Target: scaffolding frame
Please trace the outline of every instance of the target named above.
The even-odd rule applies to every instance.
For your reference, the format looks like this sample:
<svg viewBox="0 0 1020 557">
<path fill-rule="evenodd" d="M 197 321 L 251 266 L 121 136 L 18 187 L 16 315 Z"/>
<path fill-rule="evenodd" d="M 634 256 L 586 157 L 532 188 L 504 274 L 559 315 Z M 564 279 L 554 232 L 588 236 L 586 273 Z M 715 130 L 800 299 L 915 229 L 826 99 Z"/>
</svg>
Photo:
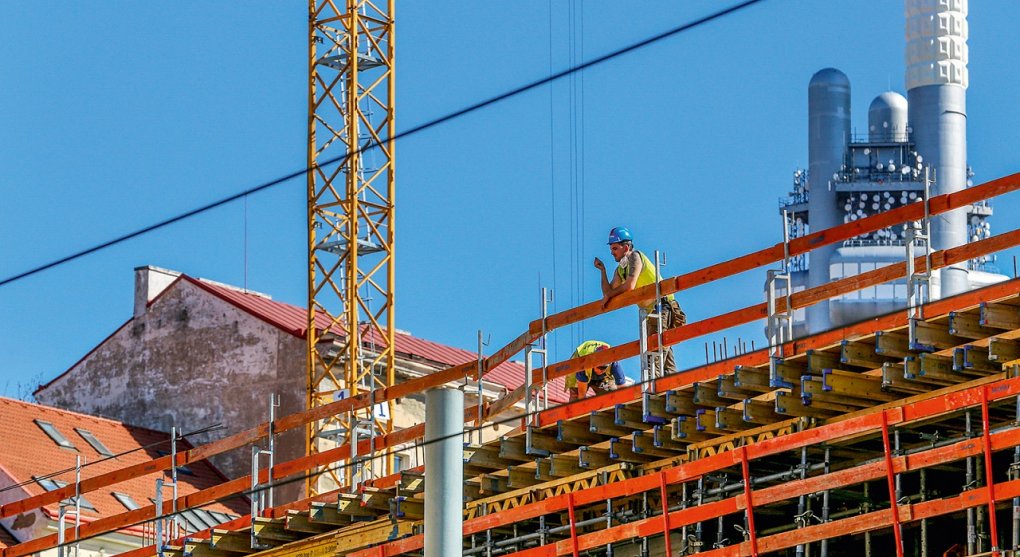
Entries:
<svg viewBox="0 0 1020 557">
<path fill-rule="evenodd" d="M 12 516 L 75 495 L 79 495 L 160 469 L 170 469 L 239 447 L 276 433 L 299 427 L 333 413 L 369 408 L 380 400 L 391 400 L 473 374 L 478 379 L 527 345 L 529 340 L 553 329 L 603 312 L 597 301 L 590 304 L 545 317 L 531 325 L 529 331 L 482 362 L 472 361 L 420 379 L 382 389 L 374 395 L 364 393 L 277 420 L 213 443 L 91 478 L 84 479 L 76 484 L 0 506 L 0 518 Z M 925 208 L 909 206 L 814 234 L 790 241 L 788 246 L 779 245 L 701 270 L 663 280 L 654 288 L 645 287 L 615 298 L 608 311 L 644 301 L 658 294 L 671 293 L 768 263 L 814 247 L 822 240 L 834 242 L 861 233 L 863 229 L 887 227 L 893 219 L 917 219 Z M 420 425 L 361 441 L 353 446 L 341 446 L 258 471 L 257 478 L 246 478 L 260 485 L 270 480 L 346 459 L 369 450 L 400 446 L 421 437 L 423 429 Z M 188 496 L 83 524 L 78 532 L 68 531 L 74 540 L 153 519 L 179 509 L 192 508 L 241 491 L 245 484 L 236 480 Z M 626 414 L 618 405 L 642 399 L 641 386 L 635 386 L 539 412 L 533 422 L 539 429 L 555 426 L 562 420 L 617 406 L 616 420 L 628 420 Z M 788 300 L 777 300 L 777 306 L 800 308 L 845 292 L 905 277 L 906 263 L 885 267 L 792 295 Z M 837 343 L 845 339 L 907 325 L 907 318 L 902 311 L 783 345 L 784 354 L 796 354 Z M 660 342 L 667 346 L 741 323 L 764 318 L 768 310 L 763 303 L 663 332 Z M 532 386 L 576 371 L 640 353 L 636 341 L 584 357 L 551 364 L 532 372 Z M 837 436 L 819 437 L 818 428 L 769 437 L 765 429 L 777 430 L 771 426 L 761 426 L 762 434 L 745 450 L 719 449 L 697 454 L 697 458 L 688 462 L 675 462 L 662 472 L 688 466 L 697 471 L 721 455 L 729 455 L 731 465 L 740 464 L 734 455 L 743 454 L 753 462 L 758 447 L 766 447 L 797 435 L 804 435 L 813 439 L 833 439 Z M 719 362 L 657 379 L 655 391 L 669 400 L 670 392 L 691 383 L 717 377 L 724 368 L 762 360 L 767 349 L 741 355 L 726 362 Z M 1020 189 L 1020 175 L 1014 175 L 963 191 L 930 199 L 930 214 L 937 214 L 980 199 Z M 933 301 L 925 306 L 925 315 L 945 315 L 962 308 L 1020 293 L 1020 282 L 1014 280 L 951 298 Z M 928 254 L 932 270 L 981 254 L 1020 244 L 1020 231 L 1013 231 L 968 245 Z M 289 512 L 343 496 L 342 490 L 338 489 L 292 504 L 266 509 L 267 518 L 255 520 L 254 528 L 266 528 L 265 520 L 285 517 Z M 799 387 L 816 406 L 825 403 L 825 390 L 839 389 L 839 374 L 822 374 L 821 383 L 802 381 Z M 51 546 L 58 540 L 57 533 L 3 549 L 0 557 L 20 557 Z M 1020 330 L 1020 320 L 1004 317 L 993 307 L 981 306 L 979 328 L 994 324 Z M 392 474 L 362 481 L 359 490 L 389 489 L 402 484 L 403 474 Z M 669 530 L 684 524 L 683 516 L 699 516 L 698 523 L 718 517 L 701 514 L 713 503 L 678 509 L 685 513 L 675 520 L 672 509 L 668 515 Z M 979 490 L 973 490 L 972 498 L 949 504 L 942 500 L 930 502 L 930 506 L 914 506 L 918 509 L 933 509 L 931 516 L 945 513 L 938 509 L 973 508 Z M 703 428 L 724 427 L 728 418 L 722 405 L 713 412 L 699 412 L 697 422 Z M 1000 365 L 999 360 L 1020 359 L 1020 348 L 1006 344 L 998 348 L 989 340 L 988 351 L 1001 353 L 991 363 Z M 1016 388 L 1014 379 L 1000 380 L 983 394 L 990 401 L 999 401 L 1005 392 Z M 979 504 L 1020 495 L 1012 483 L 1006 482 L 1003 487 L 992 485 L 991 496 Z M 815 532 L 832 532 L 826 523 L 808 525 L 800 529 L 801 542 L 814 540 Z M 482 407 L 484 417 L 490 420 L 510 406 L 506 402 L 512 395 L 499 403 Z M 886 349 L 898 350 L 898 338 L 893 334 L 876 334 L 875 340 Z M 253 520 L 248 516 L 223 524 L 222 528 L 244 528 Z M 877 515 L 866 520 L 856 516 L 849 524 L 867 531 Z M 984 446 L 995 448 L 995 436 L 986 425 L 983 434 L 987 440 Z M 786 540 L 757 535 L 758 550 L 764 552 L 769 539 Z M 464 421 L 476 421 L 479 408 L 467 408 Z M 768 499 L 754 489 L 754 507 L 768 503 Z M 612 483 L 588 487 L 587 491 L 607 488 L 629 480 L 623 479 Z M 151 554 L 157 548 L 151 546 L 130 554 L 135 556 Z M 949 399 L 937 398 L 925 403 L 944 407 Z M 501 520 L 511 511 L 483 517 L 490 521 Z M 896 463 L 900 457 L 887 448 L 888 460 Z M 920 327 L 918 333 L 936 338 L 935 332 Z M 959 359 L 978 358 L 976 353 L 969 356 L 964 346 Z M 890 413 L 887 426 L 899 424 L 897 416 Z M 962 319 L 955 335 L 967 328 L 967 319 Z M 911 520 L 923 515 L 912 511 L 902 519 Z M 753 414 L 754 405 L 745 405 L 745 417 Z M 638 524 L 633 522 L 610 527 L 607 531 Z M 742 432 L 740 444 L 746 444 L 750 431 Z M 660 534 L 666 522 L 660 517 L 657 521 Z M 935 365 L 928 372 L 937 378 L 939 368 Z M 577 493 L 578 500 L 573 503 L 584 504 L 584 495 Z M 393 549 L 412 543 L 402 539 Z M 961 407 L 975 405 L 971 397 Z M 627 448 L 617 443 L 615 449 L 626 452 Z M 705 489 L 722 489 L 709 487 L 697 490 L 702 498 Z M 985 402 L 983 419 L 987 424 L 987 406 Z M 955 351 L 949 360 L 956 362 L 958 358 Z M 928 364 L 941 362 L 936 356 Z M 919 371 L 925 372 L 923 357 Z M 655 445 L 645 445 L 644 451 L 652 449 Z M 893 516 L 880 515 L 888 522 Z M 650 488 L 662 490 L 660 483 Z M 905 370 L 918 371 L 905 364 Z M 748 543 L 753 532 L 747 531 Z M 192 539 L 202 539 L 199 532 Z M 976 391 L 965 391 L 973 397 Z M 407 527 L 399 522 L 398 529 Z M 883 473 L 888 475 L 888 464 Z M 726 545 L 721 551 L 730 551 Z"/>
</svg>

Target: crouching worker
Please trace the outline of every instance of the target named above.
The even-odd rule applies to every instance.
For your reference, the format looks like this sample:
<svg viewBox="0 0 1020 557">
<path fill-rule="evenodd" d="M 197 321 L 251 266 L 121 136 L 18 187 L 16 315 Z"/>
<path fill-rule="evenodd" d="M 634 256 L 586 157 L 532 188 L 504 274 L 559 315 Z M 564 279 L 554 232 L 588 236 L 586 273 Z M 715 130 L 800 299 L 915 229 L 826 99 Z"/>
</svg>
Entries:
<svg viewBox="0 0 1020 557">
<path fill-rule="evenodd" d="M 569 400 L 573 401 L 586 397 L 589 387 L 597 395 L 614 390 L 618 386 L 625 385 L 625 377 L 621 367 L 617 361 L 602 366 L 577 372 L 565 377 L 565 389 L 569 394 Z M 571 356 L 571 359 L 585 356 L 610 348 L 609 344 L 599 341 L 589 340 L 577 347 Z"/>
</svg>

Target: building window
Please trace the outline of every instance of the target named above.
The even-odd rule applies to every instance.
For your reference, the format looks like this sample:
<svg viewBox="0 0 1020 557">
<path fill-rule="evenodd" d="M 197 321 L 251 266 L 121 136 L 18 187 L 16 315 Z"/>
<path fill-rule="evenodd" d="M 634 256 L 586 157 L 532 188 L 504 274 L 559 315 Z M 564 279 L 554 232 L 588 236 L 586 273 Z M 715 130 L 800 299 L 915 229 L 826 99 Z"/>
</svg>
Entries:
<svg viewBox="0 0 1020 557">
<path fill-rule="evenodd" d="M 204 523 L 193 510 L 187 509 L 180 511 L 180 514 L 184 519 L 190 532 L 193 533 L 210 528 L 205 522 Z"/>
<path fill-rule="evenodd" d="M 48 478 L 33 478 L 46 492 L 53 491 L 61 487 L 56 481 Z"/>
<path fill-rule="evenodd" d="M 206 527 L 210 528 L 218 526 L 219 522 L 207 511 L 203 509 L 194 508 L 196 509 L 191 509 L 206 525 Z"/>
<path fill-rule="evenodd" d="M 194 476 L 195 474 L 190 467 L 185 465 L 181 465 L 176 467 L 178 473 L 188 475 Z M 159 456 L 169 456 L 171 452 L 160 449 L 156 451 Z M 171 475 L 171 470 L 166 470 L 166 475 Z"/>
<path fill-rule="evenodd" d="M 89 431 L 79 428 L 75 428 L 75 431 L 84 439 L 101 455 L 105 457 L 113 457 L 114 453 L 107 448 L 98 438 Z"/>
<path fill-rule="evenodd" d="M 409 456 L 405 454 L 396 454 L 394 457 L 394 472 L 400 472 L 408 469 L 410 461 Z"/>
<path fill-rule="evenodd" d="M 77 450 L 73 443 L 72 443 L 58 431 L 54 425 L 49 422 L 35 418 L 34 422 L 60 447 L 73 450 Z"/>
<path fill-rule="evenodd" d="M 130 510 L 134 510 L 140 508 L 140 505 L 135 501 L 129 495 L 117 492 L 113 492 L 112 494 L 114 498 L 118 500 L 126 509 Z"/>
<path fill-rule="evenodd" d="M 223 524 L 237 517 L 232 515 L 215 511 L 207 511 L 217 522 L 217 524 Z"/>
<path fill-rule="evenodd" d="M 69 484 L 66 482 L 49 478 L 42 478 L 32 477 L 41 487 L 47 491 L 53 491 L 57 489 L 62 488 Z M 96 511 L 95 507 L 83 496 L 80 495 L 76 498 L 81 508 Z M 71 506 L 75 505 L 75 498 L 73 496 L 60 502 L 61 504 Z"/>
</svg>

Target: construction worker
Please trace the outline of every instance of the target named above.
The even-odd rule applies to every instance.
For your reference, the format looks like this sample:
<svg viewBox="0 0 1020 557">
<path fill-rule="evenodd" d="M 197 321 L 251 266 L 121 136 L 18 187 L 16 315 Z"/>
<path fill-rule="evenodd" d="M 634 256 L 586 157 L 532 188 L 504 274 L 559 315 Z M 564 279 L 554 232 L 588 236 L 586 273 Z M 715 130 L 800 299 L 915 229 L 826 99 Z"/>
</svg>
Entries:
<svg viewBox="0 0 1020 557">
<path fill-rule="evenodd" d="M 616 362 L 604 365 L 570 374 L 565 377 L 565 389 L 569 394 L 569 400 L 573 401 L 586 397 L 590 387 L 597 395 L 614 390 L 625 383 L 625 378 L 621 366 Z M 583 357 L 599 351 L 607 350 L 611 345 L 601 341 L 589 340 L 578 346 L 572 354 L 571 358 Z"/>
<path fill-rule="evenodd" d="M 646 255 L 634 248 L 632 234 L 627 227 L 615 227 L 609 233 L 608 244 L 612 255 L 618 265 L 611 281 L 607 278 L 606 267 L 597 256 L 594 261 L 595 268 L 601 271 L 601 286 L 603 294 L 603 309 L 613 297 L 633 289 L 656 283 L 661 279 L 656 268 Z M 686 317 L 671 293 L 659 299 L 646 302 L 638 306 L 649 314 L 645 322 L 647 333 L 650 336 L 658 333 L 657 319 L 661 319 L 663 331 L 683 326 L 686 322 Z M 676 372 L 675 360 L 671 347 L 664 348 L 663 374 Z"/>
</svg>

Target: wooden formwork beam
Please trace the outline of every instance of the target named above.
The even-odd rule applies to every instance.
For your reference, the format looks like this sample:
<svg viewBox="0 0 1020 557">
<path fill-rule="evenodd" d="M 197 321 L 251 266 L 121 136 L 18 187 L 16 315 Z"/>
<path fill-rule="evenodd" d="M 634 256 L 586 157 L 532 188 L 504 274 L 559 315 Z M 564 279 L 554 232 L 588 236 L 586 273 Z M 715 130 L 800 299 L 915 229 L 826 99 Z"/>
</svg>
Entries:
<svg viewBox="0 0 1020 557">
<path fill-rule="evenodd" d="M 752 460 L 819 443 L 880 432 L 884 427 L 905 425 L 958 411 L 964 408 L 1020 395 L 1020 378 L 1010 378 L 946 393 L 938 393 L 906 403 L 897 405 L 748 446 L 743 451 L 722 453 L 685 463 L 662 472 L 667 484 L 690 480 L 718 470 L 741 464 L 743 458 Z M 855 468 L 753 491 L 755 504 L 762 505 L 800 495 L 885 476 L 888 470 L 896 473 L 979 454 L 983 448 L 969 439 L 949 446 L 934 448 L 919 455 L 890 457 L 888 462 L 868 463 Z M 466 535 L 563 510 L 569 502 L 560 496 L 467 522 L 463 528 Z M 596 504 L 611 498 L 651 491 L 659 487 L 656 476 L 643 476 L 571 494 L 569 500 L 570 508 Z M 579 549 L 585 550 L 637 536 L 662 534 L 662 518 L 655 518 L 635 522 L 576 537 Z M 747 507 L 743 496 L 743 495 L 671 513 L 669 522 L 675 527 L 742 511 Z M 1020 429 L 1014 428 L 988 436 L 988 447 L 993 451 L 1020 445 Z M 421 536 L 371 549 L 377 555 L 395 555 L 420 547 Z M 556 543 L 513 554 L 520 556 L 563 554 Z M 915 520 L 915 515 L 907 511 L 902 517 L 904 521 Z M 765 545 L 759 545 L 759 550 L 768 552 Z"/>
<path fill-rule="evenodd" d="M 601 307 L 589 316 L 596 302 L 553 316 L 538 324 L 484 361 L 479 372 L 477 362 L 470 362 L 421 378 L 387 388 L 370 399 L 367 393 L 315 409 L 282 418 L 273 423 L 276 432 L 291 429 L 332 414 L 366 407 L 380 400 L 388 400 L 472 376 L 477 378 L 518 352 L 535 337 L 535 331 L 547 330 L 603 312 Z M 896 222 L 918 218 L 922 208 L 914 204 L 794 240 L 786 254 L 804 253 L 817 246 L 855 236 L 867 230 L 883 228 Z M 662 293 L 671 293 L 778 260 L 783 256 L 782 243 L 770 248 L 696 272 L 661 281 Z M 933 198 L 929 204 L 931 215 L 965 206 L 975 201 L 1017 189 L 1020 185 L 1020 176 L 1013 175 L 959 192 Z M 651 341 L 652 349 L 659 343 L 674 344 L 715 328 L 723 328 L 762 317 L 761 307 L 755 306 L 726 314 L 699 324 L 669 331 Z M 1013 232 L 931 255 L 934 268 L 1014 245 L 1020 241 L 1020 231 Z M 179 455 L 176 464 L 182 465 L 251 443 L 269 433 L 268 423 L 256 428 Z M 887 281 L 886 273 L 894 272 L 888 267 L 853 277 L 848 282 L 827 284 L 824 289 L 803 292 L 793 295 L 794 307 L 801 307 L 839 293 L 840 289 L 855 289 L 867 286 L 868 281 Z M 138 466 L 89 479 L 77 486 L 78 493 L 86 493 L 125 480 L 168 468 L 173 464 L 165 457 Z M 0 506 L 0 517 L 7 517 L 74 495 L 68 487 Z M 199 504 L 211 498 L 239 492 L 244 486 L 229 483 L 202 492 L 184 503 L 185 507 Z M 652 288 L 645 287 L 614 298 L 608 311 L 651 298 Z M 381 447 L 388 447 L 420 437 L 420 428 L 411 428 L 386 439 Z M 95 521 L 105 527 L 120 527 L 133 521 L 144 521 L 151 517 L 134 516 L 129 512 L 112 518 L 110 522 Z M 619 354 L 596 354 L 570 362 L 570 365 L 590 367 L 604 358 L 618 359 Z M 279 465 L 290 474 L 300 471 L 312 463 L 296 461 Z M 4 557 L 24 554 L 20 545 L 4 550 Z M 473 419 L 475 408 L 466 410 L 465 421 Z M 621 353 L 636 349 L 630 343 L 616 348 L 626 348 Z M 494 406 L 486 413 L 491 417 L 499 407 Z M 556 370 L 561 376 L 569 372 L 561 367 Z M 504 400 L 515 401 L 513 395 Z"/>
<path fill-rule="evenodd" d="M 817 288 L 799 292 L 792 297 L 793 308 L 801 308 L 826 298 L 832 291 L 847 292 L 902 277 L 905 272 L 905 264 L 894 264 L 870 272 L 840 280 Z M 702 335 L 760 319 L 766 316 L 764 304 L 759 304 L 666 331 L 662 335 L 663 344 L 670 345 Z M 636 340 L 580 358 L 552 364 L 545 369 L 534 370 L 532 381 L 537 384 L 544 378 L 551 380 L 597 365 L 601 365 L 638 355 L 639 349 Z M 870 361 L 877 368 L 883 363 L 882 358 L 875 358 L 874 354 L 894 359 L 914 355 L 905 332 L 886 332 L 876 337 L 876 346 Z M 948 264 L 966 261 L 989 247 L 977 242 L 938 253 L 933 259 L 933 267 L 940 268 Z M 1020 229 L 995 238 L 997 248 L 1020 244 Z M 639 385 L 628 389 L 617 390 L 619 399 L 636 400 Z M 670 376 L 656 381 L 656 390 L 661 392 L 671 387 Z M 924 308 L 927 315 L 945 313 L 962 308 L 949 306 L 944 312 L 933 311 L 935 306 L 930 304 Z M 523 386 L 505 399 L 506 401 L 523 399 Z M 702 374 L 691 382 L 707 380 L 714 376 Z M 650 349 L 654 349 L 658 340 L 654 336 L 649 343 Z M 792 351 L 783 353 L 800 353 L 795 348 L 798 343 L 791 343 Z M 889 327 L 874 327 L 871 332 L 876 332 Z M 765 351 L 750 353 L 758 355 L 759 362 Z M 897 319 L 898 323 L 905 324 L 905 319 Z M 974 305 L 987 300 L 977 299 Z M 944 299 L 933 303 L 937 304 L 951 299 Z M 955 301 L 960 302 L 962 298 L 954 297 Z M 930 341 L 938 340 L 924 337 Z"/>
</svg>

